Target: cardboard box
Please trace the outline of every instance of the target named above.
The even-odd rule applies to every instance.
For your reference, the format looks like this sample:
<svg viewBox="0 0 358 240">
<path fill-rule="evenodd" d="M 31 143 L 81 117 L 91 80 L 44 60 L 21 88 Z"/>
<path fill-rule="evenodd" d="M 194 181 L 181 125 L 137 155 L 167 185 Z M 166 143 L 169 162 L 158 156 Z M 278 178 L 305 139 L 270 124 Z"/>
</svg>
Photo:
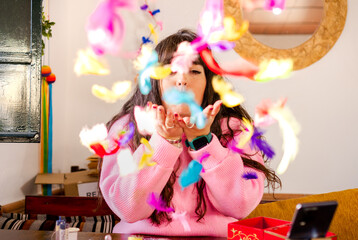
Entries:
<svg viewBox="0 0 358 240">
<path fill-rule="evenodd" d="M 286 237 L 291 226 L 291 222 L 289 221 L 281 220 L 272 218 L 262 217 L 257 217 L 255 218 L 246 219 L 231 223 L 228 224 L 228 239 L 237 240 L 249 239 L 252 240 L 279 240 L 288 239 Z M 325 239 L 337 240 L 337 236 L 333 233 L 328 232 Z"/>
<path fill-rule="evenodd" d="M 93 176 L 91 169 L 90 171 L 81 171 L 69 173 L 42 173 L 37 175 L 35 180 L 35 184 L 60 184 L 64 185 L 64 191 L 66 196 L 98 196 L 98 176 Z"/>
</svg>

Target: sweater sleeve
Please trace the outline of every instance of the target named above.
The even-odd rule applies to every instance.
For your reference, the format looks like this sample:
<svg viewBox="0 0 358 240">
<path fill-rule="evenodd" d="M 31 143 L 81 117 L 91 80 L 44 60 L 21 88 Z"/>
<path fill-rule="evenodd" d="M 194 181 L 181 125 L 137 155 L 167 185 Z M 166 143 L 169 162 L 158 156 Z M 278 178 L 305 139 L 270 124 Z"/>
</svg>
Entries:
<svg viewBox="0 0 358 240">
<path fill-rule="evenodd" d="M 206 152 L 210 154 L 209 158 L 203 161 L 202 165 L 205 171 L 201 173 L 201 176 L 205 182 L 208 198 L 212 205 L 220 212 L 225 215 L 233 217 L 237 219 L 241 219 L 249 215 L 249 214 L 259 203 L 262 198 L 263 194 L 265 176 L 261 171 L 244 166 L 243 160 L 240 154 L 234 152 L 229 149 L 222 146 L 218 138 L 213 133 L 213 139 L 207 146 L 197 151 L 189 151 L 189 153 L 193 159 L 198 159 L 202 154 Z M 252 154 L 251 159 L 263 164 L 264 164 L 262 156 L 257 150 L 252 150 L 249 146 L 244 149 L 245 153 Z M 246 180 L 241 176 L 247 172 L 256 172 L 258 177 L 257 179 Z M 234 128 L 239 126 L 240 120 L 234 118 L 234 122 L 230 120 L 230 127 Z M 237 143 L 241 136 L 239 134 L 233 137 Z M 223 125 L 222 129 L 226 129 Z"/>
<path fill-rule="evenodd" d="M 100 188 L 105 201 L 115 214 L 123 220 L 127 222 L 133 222 L 147 218 L 151 215 L 154 210 L 146 202 L 148 196 L 151 192 L 160 193 L 166 184 L 173 170 L 173 168 L 182 150 L 182 149 L 172 145 L 155 132 L 149 141 L 154 151 L 152 161 L 158 163 L 151 167 L 147 167 L 134 174 L 124 176 L 120 176 L 117 161 L 118 152 L 112 155 L 104 156 L 102 166 L 100 177 Z M 112 127 L 109 136 L 122 130 L 127 122 L 120 118 Z M 138 163 L 146 147 L 142 144 L 133 152 L 133 158 Z"/>
</svg>

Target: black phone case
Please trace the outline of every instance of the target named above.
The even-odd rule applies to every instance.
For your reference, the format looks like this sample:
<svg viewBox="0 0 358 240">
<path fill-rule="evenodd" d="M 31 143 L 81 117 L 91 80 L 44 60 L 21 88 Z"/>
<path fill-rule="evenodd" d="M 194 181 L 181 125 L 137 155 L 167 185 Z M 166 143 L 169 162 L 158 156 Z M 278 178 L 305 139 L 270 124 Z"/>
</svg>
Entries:
<svg viewBox="0 0 358 240">
<path fill-rule="evenodd" d="M 325 202 L 321 202 L 307 203 L 297 204 L 295 212 L 293 218 L 291 228 L 288 234 L 288 238 L 292 240 L 297 239 L 302 239 L 321 238 L 325 237 L 329 228 L 330 224 L 332 220 L 338 204 L 336 201 L 327 201 Z"/>
</svg>

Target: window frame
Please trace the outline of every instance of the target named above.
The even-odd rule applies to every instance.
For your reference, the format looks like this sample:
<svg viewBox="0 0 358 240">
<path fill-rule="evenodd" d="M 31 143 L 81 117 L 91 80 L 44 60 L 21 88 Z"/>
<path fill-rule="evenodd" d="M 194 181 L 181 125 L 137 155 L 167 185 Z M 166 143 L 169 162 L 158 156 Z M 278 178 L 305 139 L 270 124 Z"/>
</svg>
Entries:
<svg viewBox="0 0 358 240">
<path fill-rule="evenodd" d="M 30 66 L 30 77 L 28 78 L 31 94 L 36 100 L 30 103 L 35 105 L 37 110 L 39 111 L 34 113 L 39 115 L 39 120 L 37 124 L 31 125 L 29 131 L 4 131 L 0 128 L 0 143 L 40 143 L 41 121 L 41 85 L 42 45 L 42 0 L 31 0 L 31 47 L 30 52 L 23 53 L 15 52 L 0 52 L 0 64 L 22 64 Z"/>
</svg>

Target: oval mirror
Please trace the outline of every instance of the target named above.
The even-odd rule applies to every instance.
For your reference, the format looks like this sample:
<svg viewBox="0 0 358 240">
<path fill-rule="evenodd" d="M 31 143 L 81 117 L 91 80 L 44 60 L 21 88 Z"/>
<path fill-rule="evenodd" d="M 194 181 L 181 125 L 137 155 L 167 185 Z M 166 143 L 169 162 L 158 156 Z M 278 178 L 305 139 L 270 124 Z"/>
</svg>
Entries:
<svg viewBox="0 0 358 240">
<path fill-rule="evenodd" d="M 246 8 L 242 5 L 241 7 L 243 19 L 249 21 L 249 31 L 256 40 L 272 48 L 287 49 L 297 47 L 306 41 L 311 38 L 320 25 L 324 14 L 324 0 L 286 0 L 283 10 L 275 11 L 278 7 L 274 10 L 268 10 L 264 9 L 264 3 L 262 6 L 252 9 Z"/>
<path fill-rule="evenodd" d="M 236 41 L 236 45 L 234 49 L 240 56 L 256 64 L 258 64 L 266 59 L 284 59 L 291 58 L 293 61 L 293 69 L 296 70 L 304 68 L 321 59 L 334 45 L 343 30 L 345 23 L 347 12 L 347 0 L 342 0 L 328 1 L 324 0 L 323 6 L 324 10 L 323 16 L 318 27 L 310 38 L 299 45 L 294 47 L 284 49 L 280 49 L 269 46 L 260 42 L 248 31 L 239 39 Z M 241 25 L 244 20 L 241 8 L 240 0 L 224 0 L 224 12 L 225 16 L 233 16 L 237 24 Z"/>
</svg>

